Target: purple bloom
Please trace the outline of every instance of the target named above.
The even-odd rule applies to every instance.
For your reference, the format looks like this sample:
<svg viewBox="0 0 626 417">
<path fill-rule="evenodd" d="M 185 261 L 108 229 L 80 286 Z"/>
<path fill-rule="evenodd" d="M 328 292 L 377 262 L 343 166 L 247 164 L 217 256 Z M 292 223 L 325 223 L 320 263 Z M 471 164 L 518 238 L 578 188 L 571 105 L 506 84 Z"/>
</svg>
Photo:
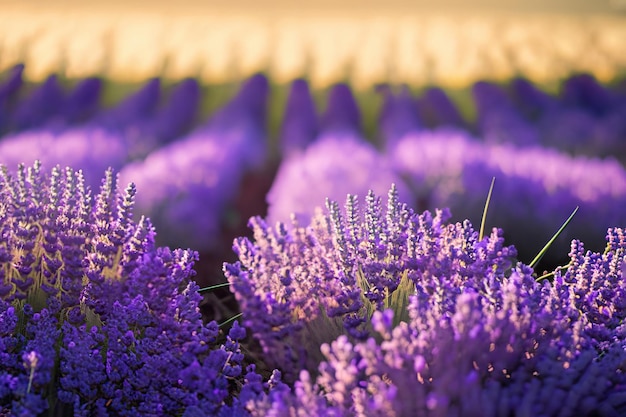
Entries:
<svg viewBox="0 0 626 417">
<path fill-rule="evenodd" d="M 4 134 L 9 127 L 11 116 L 11 111 L 16 100 L 19 91 L 23 84 L 23 77 L 24 64 L 19 64 L 12 67 L 0 85 L 0 134 Z"/>
<path fill-rule="evenodd" d="M 556 98 L 541 90 L 530 81 L 521 77 L 517 77 L 511 81 L 509 87 L 511 91 L 512 98 L 516 106 L 525 116 L 528 120 L 537 121 L 544 114 L 555 110 L 558 105 Z"/>
<path fill-rule="evenodd" d="M 157 144 L 162 145 L 182 136 L 192 126 L 196 119 L 200 103 L 201 95 L 200 87 L 197 80 L 190 78 L 186 78 L 176 85 L 170 93 L 165 104 L 157 110 L 156 114 L 150 121 L 146 127 L 141 129 L 147 131 L 144 136 L 155 138 Z"/>
<path fill-rule="evenodd" d="M 604 86 L 600 85 L 593 75 L 589 74 L 578 74 L 570 77 L 564 81 L 561 87 L 561 101 L 567 106 L 576 107 L 581 108 L 595 115 L 601 116 L 611 109 L 614 104 L 615 98 Z"/>
<path fill-rule="evenodd" d="M 385 148 L 389 149 L 393 148 L 399 139 L 409 132 L 419 129 L 421 124 L 417 112 L 417 102 L 412 96 L 408 86 L 402 86 L 400 92 L 395 94 L 389 89 L 383 91 L 384 97 L 384 101 L 379 117 L 379 130 L 384 140 Z"/>
<path fill-rule="evenodd" d="M 318 118 L 313 99 L 307 82 L 301 78 L 292 83 L 290 91 L 285 108 L 281 127 L 280 140 L 281 153 L 285 156 L 302 151 L 316 138 L 319 129 L 318 122 Z"/>
<path fill-rule="evenodd" d="M 501 143 L 508 143 L 520 146 L 536 145 L 539 141 L 539 133 L 536 127 L 526 121 L 513 106 L 510 99 L 502 88 L 494 84 L 483 82 L 478 82 L 473 86 L 472 91 L 474 99 L 476 104 L 478 116 L 478 127 L 479 135 L 485 142 L 490 144 Z"/>
<path fill-rule="evenodd" d="M 56 75 L 51 75 L 42 84 L 37 87 L 25 98 L 19 101 L 12 116 L 10 130 L 25 130 L 43 126 L 48 123 L 54 123 L 59 121 L 63 117 L 59 114 L 58 109 L 63 107 L 66 97 Z"/>
<path fill-rule="evenodd" d="M 331 133 L 359 135 L 361 132 L 361 115 L 356 101 L 349 86 L 343 83 L 338 83 L 333 86 L 328 94 L 327 105 L 325 110 L 321 117 L 320 124 L 320 129 L 322 133 Z"/>
<path fill-rule="evenodd" d="M 182 81 L 172 91 L 163 105 L 143 114 L 138 114 L 137 120 L 131 120 L 127 123 L 109 127 L 110 130 L 122 132 L 129 148 L 129 159 L 142 159 L 152 151 L 173 141 L 184 136 L 195 121 L 200 101 L 200 88 L 196 80 L 190 78 Z M 157 89 L 153 87 L 150 91 L 156 96 Z M 146 99 L 150 96 L 146 93 Z M 157 103 L 156 97 L 153 102 Z"/>
<path fill-rule="evenodd" d="M 78 416 L 101 415 L 184 415 L 186 410 L 203 409 L 212 416 L 226 408 L 245 412 L 234 398 L 244 383 L 243 358 L 239 344 L 246 332 L 235 324 L 225 342 L 218 342 L 218 325 L 214 322 L 204 324 L 198 307 L 202 298 L 195 283 L 191 281 L 196 253 L 189 250 L 158 248 L 154 244 L 155 232 L 148 220 L 132 221 L 135 190 L 133 183 L 120 193 L 115 175 L 108 171 L 96 196 L 86 190 L 82 173 L 54 168 L 50 174 L 43 173 L 38 162 L 31 167 L 20 166 L 14 174 L 3 166 L 0 178 L 1 215 L 0 229 L 3 239 L 0 245 L 1 278 L 0 307 L 0 409 L 15 415 L 40 415 L 51 404 L 57 404 L 56 408 Z M 199 367 L 198 376 L 211 382 L 211 388 L 205 388 L 184 375 L 194 363 Z M 256 380 L 251 369 L 245 378 Z M 249 392 L 247 398 L 257 398 Z"/>
<path fill-rule="evenodd" d="M 440 131 L 416 133 L 407 136 L 399 143 L 391 157 L 398 173 L 407 179 L 422 208 L 449 207 L 458 219 L 469 218 L 479 220 L 483 211 L 487 190 L 492 177 L 496 177 L 496 187 L 490 203 L 488 222 L 504 229 L 508 238 L 518 246 L 521 258 L 529 262 L 577 205 L 582 208 L 552 249 L 551 254 L 565 254 L 572 238 L 582 239 L 595 250 L 599 250 L 603 240 L 603 231 L 615 224 L 624 224 L 626 220 L 622 207 L 626 204 L 626 172 L 616 161 L 593 159 L 582 157 L 573 158 L 555 151 L 542 148 L 517 148 L 509 145 L 487 146 L 462 133 Z"/>
<path fill-rule="evenodd" d="M 441 88 L 437 87 L 429 87 L 418 100 L 417 108 L 420 119 L 426 127 L 432 128 L 437 127 L 463 127 L 465 123 L 459 111 L 455 105 Z"/>
<path fill-rule="evenodd" d="M 99 108 L 102 85 L 102 79 L 94 77 L 82 79 L 67 96 L 66 101 L 63 107 L 63 111 L 66 122 L 71 125 L 85 121 L 93 116 Z"/>
<path fill-rule="evenodd" d="M 238 127 L 245 130 L 250 129 L 262 130 L 265 126 L 267 111 L 267 101 L 269 90 L 269 83 L 266 76 L 260 73 L 254 75 L 243 82 L 237 94 L 225 105 L 213 115 L 208 125 L 209 129 L 214 129 L 218 131 L 229 130 Z"/>
<path fill-rule="evenodd" d="M 82 170 L 87 184 L 93 189 L 97 188 L 104 173 L 108 168 L 119 169 L 125 164 L 128 158 L 128 147 L 124 138 L 117 134 L 98 128 L 71 128 L 71 129 L 55 132 L 48 130 L 35 130 L 23 132 L 7 136 L 0 142 L 0 161 L 7 166 L 14 167 L 21 163 L 29 165 L 36 160 L 40 160 L 47 166 L 70 166 L 77 170 Z"/>
<path fill-rule="evenodd" d="M 408 195 L 399 177 L 394 174 L 391 166 L 377 150 L 359 137 L 348 134 L 329 133 L 320 137 L 301 154 L 292 155 L 282 162 L 271 188 L 267 195 L 268 209 L 268 222 L 273 223 L 277 221 L 287 222 L 293 212 L 302 226 L 308 224 L 317 207 L 323 207 L 326 198 L 339 199 L 350 193 L 362 195 L 371 189 L 378 193 L 384 193 L 392 183 L 397 183 L 402 201 L 407 201 Z"/>
<path fill-rule="evenodd" d="M 126 165 L 120 175 L 126 181 L 134 181 L 140 190 L 137 199 L 137 211 L 150 218 L 165 239 L 164 244 L 193 247 L 200 250 L 210 249 L 218 240 L 222 217 L 237 193 L 241 179 L 246 172 L 259 168 L 265 163 L 266 148 L 264 122 L 264 104 L 267 91 L 267 79 L 257 76 L 248 81 L 237 96 L 214 116 L 207 126 L 198 129 L 183 138 L 150 153 L 145 160 Z"/>
<path fill-rule="evenodd" d="M 543 143 L 548 146 L 556 148 L 575 155 L 600 155 L 607 154 L 607 150 L 610 149 L 610 144 L 597 142 L 594 137 L 594 132 L 598 124 L 598 120 L 596 116 L 579 108 L 561 108 L 556 111 L 545 114 L 538 124 L 541 130 Z"/>
<path fill-rule="evenodd" d="M 466 271 L 467 260 L 491 248 L 491 262 L 499 260 L 494 243 L 502 240 L 495 235 L 482 241 L 457 239 L 447 247 L 441 246 L 429 256 L 416 257 L 417 264 L 424 269 L 405 308 L 409 315 L 399 323 L 395 322 L 398 311 L 375 311 L 371 318 L 372 336 L 364 340 L 352 340 L 345 334 L 320 347 L 323 359 L 314 378 L 309 371 L 302 371 L 292 391 L 282 388 L 261 396 L 249 405 L 252 415 L 292 416 L 296 415 L 331 416 L 459 416 L 535 415 L 554 416 L 618 416 L 626 412 L 626 354 L 620 316 L 624 303 L 623 291 L 626 267 L 626 233 L 621 229 L 611 229 L 608 235 L 608 245 L 604 254 L 592 253 L 583 254 L 579 242 L 573 243 L 571 265 L 563 276 L 558 274 L 553 284 L 536 282 L 531 269 L 521 264 L 514 268 L 499 269 L 480 262 Z M 465 223 L 447 229 L 472 231 Z M 598 327 L 603 327 L 608 337 L 600 340 Z M 451 264 L 444 272 L 435 268 Z M 451 241 L 442 234 L 440 243 Z"/>
<path fill-rule="evenodd" d="M 416 286 L 425 297 L 431 296 L 444 303 L 441 285 L 448 285 L 461 291 L 460 283 L 465 279 L 480 280 L 501 278 L 510 267 L 515 251 L 502 245 L 503 239 L 496 232 L 479 242 L 469 222 L 447 226 L 448 212 L 438 211 L 434 217 L 428 211 L 419 216 L 399 202 L 396 188 L 392 189 L 385 209 L 377 196 L 370 192 L 365 199 L 364 210 L 355 196 L 348 196 L 345 213 L 341 211 L 336 203 L 328 202 L 328 211 L 314 216 L 310 227 L 301 227 L 296 224 L 289 230 L 282 223 L 273 228 L 257 217 L 251 220 L 255 241 L 244 238 L 236 240 L 234 247 L 240 262 L 225 265 L 225 272 L 242 310 L 245 324 L 259 340 L 271 365 L 277 367 L 292 381 L 301 369 L 314 371 L 321 358 L 320 345 L 344 333 L 359 341 L 369 335 L 368 320 L 374 310 L 382 310 L 390 305 L 400 306 L 397 320 L 402 320 L 401 314 L 412 286 Z"/>
<path fill-rule="evenodd" d="M 0 85 L 0 100 L 4 103 L 8 100 L 13 98 L 19 90 L 23 84 L 23 78 L 24 64 L 17 64 L 8 71 L 5 79 L 3 79 Z"/>
<path fill-rule="evenodd" d="M 151 218 L 161 232 L 167 243 L 188 246 L 200 249 L 209 248 L 215 244 L 220 231 L 221 219 L 229 202 L 233 199 L 245 167 L 243 159 L 247 138 L 234 132 L 218 135 L 205 134 L 197 132 L 151 153 L 144 161 L 128 164 L 121 172 L 121 179 L 135 181 L 141 190 L 138 195 L 136 208 L 138 212 Z"/>
<path fill-rule="evenodd" d="M 152 78 L 143 87 L 134 93 L 128 96 L 121 102 L 117 104 L 112 108 L 107 110 L 96 116 L 93 122 L 97 125 L 110 129 L 117 129 L 124 130 L 129 128 L 134 124 L 152 115 L 157 107 L 161 94 L 161 81 L 157 78 Z"/>
</svg>

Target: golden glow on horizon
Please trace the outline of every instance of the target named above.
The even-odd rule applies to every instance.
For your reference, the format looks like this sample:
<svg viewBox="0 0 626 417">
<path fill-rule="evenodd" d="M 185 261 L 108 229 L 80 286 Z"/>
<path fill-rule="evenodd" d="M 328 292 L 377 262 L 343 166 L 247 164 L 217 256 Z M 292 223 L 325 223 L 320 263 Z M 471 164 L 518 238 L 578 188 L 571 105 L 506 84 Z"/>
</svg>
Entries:
<svg viewBox="0 0 626 417">
<path fill-rule="evenodd" d="M 622 53 L 626 38 L 626 16 L 442 14 L 438 13 L 391 15 L 362 14 L 358 16 L 319 14 L 306 17 L 287 13 L 270 15 L 235 14 L 219 11 L 187 15 L 180 13 L 170 15 L 135 11 L 125 12 L 76 10 L 72 12 L 48 10 L 33 11 L 15 7 L 2 10 L 3 24 L 0 28 L 0 70 L 22 61 L 26 63 L 26 78 L 40 80 L 54 72 L 61 72 L 71 78 L 99 74 L 123 81 L 140 81 L 157 74 L 173 78 L 196 76 L 209 83 L 235 80 L 259 70 L 268 72 L 277 82 L 286 82 L 298 76 L 307 75 L 314 86 L 323 86 L 348 77 L 355 86 L 362 87 L 381 81 L 404 82 L 416 85 L 431 83 L 450 86 L 464 86 L 480 78 L 505 79 L 520 73 L 538 82 L 557 80 L 574 71 L 590 71 L 603 81 L 614 77 L 626 68 L 626 55 Z"/>
</svg>

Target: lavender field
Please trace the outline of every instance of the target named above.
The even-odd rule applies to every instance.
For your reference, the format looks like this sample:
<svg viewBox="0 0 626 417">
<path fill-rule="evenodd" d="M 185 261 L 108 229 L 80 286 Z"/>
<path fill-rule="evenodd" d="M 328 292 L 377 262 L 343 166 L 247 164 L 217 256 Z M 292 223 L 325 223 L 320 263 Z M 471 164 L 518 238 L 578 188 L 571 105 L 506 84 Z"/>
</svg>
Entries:
<svg viewBox="0 0 626 417">
<path fill-rule="evenodd" d="M 244 2 L 229 6 L 189 1 L 179 8 L 165 3 L 92 5 L 64 2 L 0 3 L 0 321 L 0 416 L 508 416 L 626 416 L 626 181 L 626 21 L 618 1 L 594 8 L 576 1 L 567 12 L 555 2 L 550 10 L 508 1 L 497 11 L 485 0 L 474 9 L 446 0 L 439 9 L 393 1 L 384 8 L 372 0 L 360 5 L 301 7 L 275 2 L 260 8 Z"/>
</svg>

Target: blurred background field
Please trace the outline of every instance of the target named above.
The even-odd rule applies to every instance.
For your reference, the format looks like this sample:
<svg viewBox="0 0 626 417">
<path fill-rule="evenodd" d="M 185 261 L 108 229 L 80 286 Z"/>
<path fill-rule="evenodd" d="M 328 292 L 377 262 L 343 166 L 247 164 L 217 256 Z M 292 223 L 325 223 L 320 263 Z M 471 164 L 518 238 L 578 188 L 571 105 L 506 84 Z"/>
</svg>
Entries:
<svg viewBox="0 0 626 417">
<path fill-rule="evenodd" d="M 285 1 L 255 2 L 205 2 L 185 0 L 174 3 L 162 1 L 150 2 L 4 1 L 0 5 L 3 24 L 0 28 L 0 69 L 18 62 L 27 63 L 26 78 L 40 81 L 53 71 L 70 78 L 79 78 L 95 74 L 118 81 L 140 81 L 155 75 L 176 79 L 192 75 L 207 83 L 234 81 L 258 71 L 264 71 L 278 84 L 306 75 L 314 87 L 323 87 L 347 77 L 353 86 L 361 89 L 378 82 L 406 83 L 417 86 L 432 84 L 461 88 L 478 79 L 504 80 L 522 74 L 536 82 L 549 85 L 574 72 L 591 72 L 603 81 L 609 81 L 625 71 L 626 61 L 623 48 L 626 37 L 626 17 L 615 2 L 603 1 L 511 1 L 491 2 L 484 0 L 465 2 L 448 0 L 432 5 L 425 1 L 312 2 L 307 4 Z"/>
</svg>

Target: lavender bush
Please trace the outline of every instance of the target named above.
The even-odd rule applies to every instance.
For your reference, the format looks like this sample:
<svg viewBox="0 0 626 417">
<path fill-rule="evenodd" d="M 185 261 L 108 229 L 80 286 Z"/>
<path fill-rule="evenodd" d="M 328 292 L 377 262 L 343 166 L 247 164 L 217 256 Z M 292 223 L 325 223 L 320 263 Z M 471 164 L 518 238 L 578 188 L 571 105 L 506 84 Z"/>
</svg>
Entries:
<svg viewBox="0 0 626 417">
<path fill-rule="evenodd" d="M 37 159 L 47 166 L 70 166 L 77 170 L 82 170 L 86 184 L 96 190 L 106 169 L 110 167 L 117 170 L 126 164 L 129 157 L 129 149 L 126 139 L 121 135 L 105 129 L 96 127 L 77 127 L 59 131 L 44 129 L 32 130 L 5 136 L 0 143 L 0 163 L 10 166 L 16 166 L 20 164 L 32 165 Z"/>
<path fill-rule="evenodd" d="M 382 207 L 381 200 L 371 192 L 366 197 L 363 211 L 355 195 L 348 196 L 344 214 L 336 203 L 328 202 L 327 213 L 317 212 L 308 228 L 294 222 L 290 230 L 280 222 L 273 228 L 258 217 L 251 220 L 255 241 L 245 238 L 237 239 L 234 246 L 240 262 L 225 265 L 225 273 L 241 306 L 245 323 L 262 344 L 267 359 L 292 379 L 301 368 L 313 371 L 321 358 L 318 347 L 324 342 L 329 342 L 343 333 L 359 341 L 369 335 L 367 324 L 373 310 L 381 310 L 394 303 L 398 308 L 398 321 L 404 313 L 402 299 L 408 297 L 414 285 L 433 295 L 438 294 L 439 280 L 446 281 L 451 274 L 484 276 L 488 270 L 500 277 L 511 268 L 515 250 L 503 246 L 503 240 L 497 231 L 489 237 L 479 242 L 469 222 L 448 226 L 449 213 L 445 211 L 418 215 L 398 200 L 398 190 L 392 187 L 386 209 Z"/>
<path fill-rule="evenodd" d="M 302 226 L 308 225 L 317 207 L 322 207 L 326 198 L 341 199 L 348 194 L 364 194 L 370 189 L 380 193 L 386 192 L 392 183 L 398 184 L 403 202 L 409 197 L 400 179 L 394 174 L 391 166 L 375 148 L 364 139 L 361 130 L 361 114 L 351 90 L 346 84 L 338 83 L 330 89 L 326 108 L 321 117 L 318 135 L 313 142 L 296 153 L 292 152 L 282 160 L 271 188 L 267 194 L 268 212 L 267 218 L 269 223 L 288 222 L 293 213 Z M 394 118 L 388 125 L 392 125 L 398 118 Z M 306 109 L 304 115 L 310 112 Z"/>
<path fill-rule="evenodd" d="M 0 134 L 4 134 L 9 128 L 11 124 L 11 110 L 21 88 L 24 82 L 22 77 L 24 69 L 24 65 L 19 64 L 10 69 L 4 79 L 0 85 Z"/>
<path fill-rule="evenodd" d="M 418 116 L 418 104 L 407 86 L 402 86 L 399 92 L 395 93 L 390 87 L 386 86 L 381 89 L 384 96 L 384 100 L 380 111 L 378 123 L 378 129 L 382 137 L 386 149 L 392 149 L 398 140 L 411 131 L 419 130 L 422 126 Z"/>
<path fill-rule="evenodd" d="M 425 126 L 430 128 L 441 127 L 454 127 L 461 128 L 466 127 L 466 123 L 455 105 L 441 87 L 430 87 L 426 89 L 418 100 L 417 108 L 420 119 Z"/>
<path fill-rule="evenodd" d="M 163 243 L 169 245 L 187 245 L 199 250 L 213 249 L 218 242 L 221 225 L 228 206 L 234 198 L 245 173 L 262 167 L 267 155 L 264 125 L 265 115 L 265 99 L 269 90 L 266 77 L 256 75 L 243 85 L 238 94 L 214 115 L 207 125 L 196 129 L 185 137 L 177 140 L 150 153 L 144 160 L 136 161 L 125 166 L 120 174 L 124 180 L 136 182 L 141 191 L 137 198 L 137 211 L 151 218 L 164 237 Z"/>
<path fill-rule="evenodd" d="M 313 99 L 307 82 L 301 78 L 293 82 L 291 86 L 284 113 L 281 128 L 279 142 L 280 151 L 283 156 L 288 156 L 294 153 L 302 152 L 308 145 L 312 143 L 318 134 L 319 124 L 318 117 Z"/>
<path fill-rule="evenodd" d="M 313 216 L 317 207 L 322 207 L 326 198 L 338 199 L 348 194 L 364 194 L 369 188 L 379 193 L 384 193 L 392 183 L 397 183 L 403 201 L 408 201 L 410 194 L 399 177 L 394 172 L 392 165 L 370 144 L 364 141 L 361 137 L 348 134 L 330 133 L 320 137 L 301 153 L 291 155 L 282 161 L 271 188 L 266 197 L 268 204 L 268 223 L 274 223 L 278 221 L 288 222 L 293 213 L 303 226 L 307 225 Z"/>
<path fill-rule="evenodd" d="M 505 91 L 495 84 L 484 82 L 479 82 L 473 85 L 472 91 L 477 111 L 477 120 L 478 134 L 486 144 L 510 143 L 519 147 L 537 145 L 541 139 L 537 127 L 527 122 L 513 106 Z"/>
<path fill-rule="evenodd" d="M 355 196 L 349 196 L 343 213 L 335 202 L 328 202 L 327 212 L 318 214 L 310 228 L 270 227 L 258 218 L 251 221 L 255 242 L 242 238 L 234 243 L 240 262 L 225 265 L 225 272 L 242 307 L 244 321 L 262 345 L 266 360 L 283 371 L 283 379 L 296 382 L 293 389 L 274 379 L 272 392 L 247 403 L 252 415 L 304 416 L 618 416 L 626 411 L 626 354 L 622 324 L 626 303 L 626 232 L 619 228 L 610 229 L 604 254 L 585 252 L 579 240 L 572 243 L 571 262 L 563 272 L 557 271 L 553 283 L 537 278 L 530 267 L 516 261 L 516 249 L 505 246 L 500 230 L 481 239 L 468 221 L 448 225 L 448 212 L 416 214 L 397 201 L 397 192 L 392 188 L 385 210 L 374 193 L 367 194 L 367 209 L 361 213 Z"/>
<path fill-rule="evenodd" d="M 486 191 L 492 178 L 497 177 L 497 187 L 491 203 L 489 223 L 502 227 L 520 251 L 523 259 L 529 262 L 537 251 L 576 206 L 581 207 L 575 221 L 560 238 L 550 255 L 557 257 L 566 253 L 570 241 L 575 238 L 586 242 L 595 250 L 600 250 L 603 240 L 603 231 L 614 225 L 626 224 L 626 214 L 622 208 L 626 205 L 626 171 L 614 160 L 605 160 L 582 157 L 574 158 L 550 149 L 535 147 L 520 148 L 509 145 L 488 146 L 462 132 L 454 131 L 433 131 L 409 134 L 400 141 L 391 155 L 394 168 L 408 183 L 422 209 L 449 207 L 459 220 L 467 218 L 479 219 L 483 210 Z"/>
<path fill-rule="evenodd" d="M 42 172 L 40 163 L 30 167 L 19 166 L 14 174 L 3 166 L 0 177 L 0 229 L 3 237 L 0 247 L 0 362 L 0 413 L 18 416 L 62 415 L 90 416 L 243 415 L 242 404 L 234 397 L 246 380 L 258 380 L 252 366 L 245 371 L 239 343 L 245 336 L 245 330 L 235 324 L 224 341 L 215 322 L 203 323 L 198 307 L 201 297 L 194 282 L 192 266 L 198 255 L 194 251 L 154 247 L 155 232 L 149 221 L 143 218 L 136 222 L 131 218 L 136 189 L 132 183 L 122 192 L 118 191 L 116 178 L 109 169 L 96 195 L 86 188 L 81 170 L 54 168 L 50 174 Z M 249 397 L 260 391 L 251 384 L 241 394 Z"/>
<path fill-rule="evenodd" d="M 11 114 L 11 120 L 9 124 L 9 129 L 18 131 L 35 128 L 47 124 L 53 126 L 62 122 L 63 116 L 57 110 L 62 107 L 66 99 L 65 93 L 60 85 L 56 75 L 50 75 L 45 81 L 30 92 L 28 96 L 16 103 L 15 109 Z"/>
</svg>

